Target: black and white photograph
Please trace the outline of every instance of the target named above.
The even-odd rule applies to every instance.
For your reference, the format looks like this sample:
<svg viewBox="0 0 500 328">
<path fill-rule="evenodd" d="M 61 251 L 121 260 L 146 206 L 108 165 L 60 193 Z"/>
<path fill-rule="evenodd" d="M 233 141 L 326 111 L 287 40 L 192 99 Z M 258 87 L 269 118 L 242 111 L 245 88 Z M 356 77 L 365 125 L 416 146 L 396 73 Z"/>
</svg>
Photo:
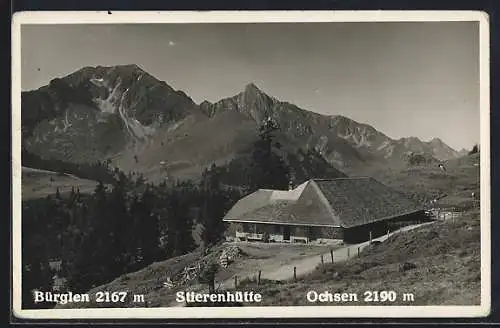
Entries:
<svg viewBox="0 0 500 328">
<path fill-rule="evenodd" d="M 490 313 L 489 41 L 487 16 L 480 12 L 264 12 L 74 13 L 28 12 L 13 17 L 13 146 L 13 293 L 15 314 L 25 318 L 179 318 L 270 317 L 474 317 Z"/>
</svg>

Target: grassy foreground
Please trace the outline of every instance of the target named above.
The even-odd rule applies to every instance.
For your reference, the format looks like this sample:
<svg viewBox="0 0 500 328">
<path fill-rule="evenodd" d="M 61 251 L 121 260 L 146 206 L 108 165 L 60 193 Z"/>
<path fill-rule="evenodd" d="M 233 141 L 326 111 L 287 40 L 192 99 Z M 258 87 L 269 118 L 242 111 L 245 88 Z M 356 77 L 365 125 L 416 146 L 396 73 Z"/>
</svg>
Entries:
<svg viewBox="0 0 500 328">
<path fill-rule="evenodd" d="M 478 212 L 470 212 L 462 217 L 447 221 L 441 221 L 410 231 L 393 235 L 383 243 L 367 247 L 358 257 L 342 263 L 326 265 L 325 272 L 319 267 L 312 273 L 293 282 L 277 285 L 270 283 L 259 287 L 251 283 L 245 287 L 258 290 L 263 294 L 263 305 L 469 305 L 480 305 L 480 221 Z M 328 291 L 332 293 L 357 293 L 359 302 L 331 303 L 309 303 L 305 295 L 312 290 L 319 292 Z M 365 302 L 363 295 L 365 291 L 392 291 L 396 292 L 398 296 L 396 302 Z M 403 293 L 413 293 L 414 302 L 403 301 Z"/>
<path fill-rule="evenodd" d="M 294 281 L 279 281 L 263 280 L 259 287 L 253 279 L 242 280 L 237 291 L 254 291 L 262 294 L 261 306 L 310 305 L 480 305 L 480 223 L 478 210 L 468 212 L 460 217 L 444 221 L 440 221 L 405 232 L 394 235 L 382 243 L 365 248 L 359 256 L 344 262 L 325 265 L 325 272 L 320 266 L 313 272 Z M 190 286 L 170 289 L 164 287 L 163 283 L 167 276 L 171 276 L 204 256 L 201 252 L 194 252 L 189 254 L 153 264 L 139 271 L 125 275 L 105 285 L 94 288 L 89 294 L 99 291 L 119 292 L 127 291 L 129 296 L 125 302 L 120 304 L 100 303 L 86 303 L 58 305 L 57 308 L 96 307 L 162 307 L 175 305 L 175 292 L 187 288 L 187 290 L 204 292 L 205 286 L 198 284 L 195 279 Z M 311 289 L 319 293 L 326 291 L 333 293 L 357 293 L 358 302 L 311 303 L 307 301 L 306 295 Z M 364 302 L 364 291 L 395 291 L 398 298 L 393 302 Z M 132 294 L 143 294 L 146 302 L 132 302 Z M 414 301 L 403 301 L 402 297 L 404 293 L 413 293 Z M 214 249 L 209 256 L 215 256 L 219 252 Z"/>
</svg>

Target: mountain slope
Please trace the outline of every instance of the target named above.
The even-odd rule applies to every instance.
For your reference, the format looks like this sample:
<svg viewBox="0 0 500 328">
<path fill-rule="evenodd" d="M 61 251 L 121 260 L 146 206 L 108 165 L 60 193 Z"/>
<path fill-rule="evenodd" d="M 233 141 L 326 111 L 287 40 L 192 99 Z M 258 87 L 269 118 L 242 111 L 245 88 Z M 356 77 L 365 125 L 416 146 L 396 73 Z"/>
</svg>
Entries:
<svg viewBox="0 0 500 328">
<path fill-rule="evenodd" d="M 127 65 L 112 67 L 86 67 L 63 78 L 53 79 L 49 85 L 36 90 L 22 93 L 23 147 L 34 153 L 44 156 L 75 161 L 91 161 L 114 155 L 124 150 L 127 145 L 145 141 L 148 137 L 154 135 L 159 126 L 176 122 L 193 113 L 197 108 L 193 101 L 182 92 L 175 91 L 165 83 L 157 80 L 135 65 Z"/>
<path fill-rule="evenodd" d="M 158 80 L 134 64 L 109 67 L 85 67 L 65 77 L 53 79 L 48 85 L 36 90 L 22 93 L 22 108 L 23 148 L 39 156 L 73 162 L 92 162 L 98 160 L 110 160 L 112 165 L 126 171 L 142 172 L 150 179 L 161 179 L 167 177 L 182 178 L 196 176 L 206 167 L 213 163 L 225 165 L 240 157 L 245 157 L 257 136 L 258 127 L 264 119 L 271 117 L 279 124 L 282 133 L 280 140 L 292 157 L 300 158 L 299 153 L 309 154 L 318 153 L 322 158 L 312 156 L 316 164 L 330 166 L 357 174 L 362 174 L 367 166 L 380 166 L 406 163 L 409 153 L 423 153 L 441 160 L 456 157 L 458 153 L 436 138 L 427 143 L 415 138 L 392 139 L 370 125 L 359 123 L 341 115 L 327 116 L 308 111 L 270 96 L 251 83 L 236 95 L 214 103 L 205 101 L 198 105 L 182 91 L 177 91 L 164 82 Z"/>
<path fill-rule="evenodd" d="M 414 137 L 395 140 L 367 124 L 360 123 L 340 115 L 326 116 L 305 110 L 287 102 L 280 101 L 266 94 L 255 85 L 251 83 L 245 87 L 243 91 L 233 97 L 227 98 L 215 103 L 211 103 L 206 101 L 200 104 L 201 110 L 209 116 L 214 117 L 230 112 L 240 113 L 259 124 L 264 119 L 271 117 L 278 122 L 282 130 L 291 138 L 298 141 L 307 149 L 314 149 L 321 153 L 328 162 L 340 168 L 361 166 L 375 163 L 398 162 L 405 162 L 407 156 L 412 153 L 420 153 L 432 156 L 439 160 L 445 160 L 459 156 L 458 153 L 439 139 L 435 138 L 428 142 L 424 142 Z"/>
<path fill-rule="evenodd" d="M 305 149 L 313 149 L 320 153 L 329 163 L 340 168 L 347 166 L 364 164 L 365 160 L 357 150 L 345 140 L 338 136 L 336 132 L 329 128 L 330 117 L 304 110 L 292 104 L 280 101 L 266 94 L 253 84 L 249 84 L 239 94 L 212 104 L 205 102 L 200 106 L 203 111 L 212 118 L 231 112 L 239 113 L 258 124 L 269 117 L 276 121 L 285 135 L 299 144 Z"/>
</svg>

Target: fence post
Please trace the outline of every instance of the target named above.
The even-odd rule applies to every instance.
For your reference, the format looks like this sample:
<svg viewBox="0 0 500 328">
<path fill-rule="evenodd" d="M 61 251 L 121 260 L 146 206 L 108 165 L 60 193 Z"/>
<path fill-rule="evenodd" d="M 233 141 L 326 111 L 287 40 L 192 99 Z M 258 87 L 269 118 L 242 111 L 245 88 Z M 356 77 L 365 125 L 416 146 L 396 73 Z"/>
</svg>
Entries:
<svg viewBox="0 0 500 328">
<path fill-rule="evenodd" d="M 369 243 L 371 246 L 372 242 L 372 233 L 370 230 L 369 235 Z"/>
<path fill-rule="evenodd" d="M 359 258 L 360 251 L 360 247 L 362 246 L 358 246 L 357 250 L 357 254 Z"/>
<path fill-rule="evenodd" d="M 296 272 L 296 268 L 294 265 L 294 270 L 293 268 L 294 272 L 293 276 L 294 274 L 294 282 L 298 281 L 297 280 Z"/>
<path fill-rule="evenodd" d="M 331 261 L 333 264 L 334 262 L 334 260 L 333 251 L 334 250 L 330 249 Z"/>
<path fill-rule="evenodd" d="M 322 271 L 325 272 L 325 268 L 323 254 L 321 254 L 321 259 Z"/>
<path fill-rule="evenodd" d="M 261 270 L 259 270 L 258 276 L 257 285 L 260 285 L 261 279 Z"/>
<path fill-rule="evenodd" d="M 390 233 L 390 229 L 388 229 L 387 232 L 387 240 L 389 237 Z"/>
<path fill-rule="evenodd" d="M 238 280 L 236 274 L 234 277 L 234 282 L 235 290 L 237 288 L 238 284 Z"/>
<path fill-rule="evenodd" d="M 348 246 L 347 251 L 347 256 L 349 259 L 350 255 L 350 249 Z"/>
</svg>

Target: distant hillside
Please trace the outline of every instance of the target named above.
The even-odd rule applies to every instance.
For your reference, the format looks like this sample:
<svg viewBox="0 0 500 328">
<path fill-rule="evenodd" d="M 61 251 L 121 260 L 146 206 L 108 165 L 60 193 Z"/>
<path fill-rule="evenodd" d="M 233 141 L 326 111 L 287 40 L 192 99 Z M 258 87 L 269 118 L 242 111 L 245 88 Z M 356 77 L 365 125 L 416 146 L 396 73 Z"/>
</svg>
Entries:
<svg viewBox="0 0 500 328">
<path fill-rule="evenodd" d="M 68 193 L 72 190 L 78 190 L 82 193 L 88 193 L 93 192 L 97 184 L 96 181 L 86 179 L 82 179 L 72 175 L 24 167 L 22 169 L 22 199 L 23 201 L 31 199 L 46 197 L 48 195 L 54 195 L 59 190 L 60 194 Z"/>
<path fill-rule="evenodd" d="M 434 157 L 426 153 L 412 153 L 414 152 L 410 153 L 406 156 L 406 162 L 409 166 L 413 167 L 418 166 L 435 166 L 439 165 L 441 161 L 438 160 Z"/>
<path fill-rule="evenodd" d="M 415 138 L 392 139 L 370 125 L 359 123 L 341 115 L 327 116 L 308 111 L 268 95 L 253 84 L 246 85 L 238 95 L 213 103 L 205 101 L 198 105 L 186 94 L 157 79 L 134 64 L 108 67 L 85 67 L 65 77 L 53 79 L 48 85 L 35 90 L 22 93 L 22 112 L 23 146 L 27 151 L 47 159 L 57 159 L 69 162 L 93 162 L 97 160 L 107 161 L 125 171 L 141 172 L 150 179 L 156 180 L 168 177 L 184 178 L 199 175 L 203 168 L 213 164 L 222 165 L 242 156 L 257 136 L 257 128 L 264 119 L 271 117 L 279 123 L 283 133 L 281 141 L 292 153 L 315 151 L 323 158 L 318 163 L 331 165 L 342 171 L 348 170 L 361 175 L 367 166 L 375 165 L 404 164 L 408 153 L 419 153 L 441 160 L 457 157 L 458 153 L 436 138 L 426 143 Z"/>
<path fill-rule="evenodd" d="M 437 163 L 431 162 L 430 164 L 410 166 L 398 168 L 377 168 L 367 172 L 369 175 L 389 186 L 401 191 L 408 196 L 431 207 L 429 202 L 434 199 L 439 199 L 437 206 L 462 208 L 463 209 L 471 208 L 474 204 L 472 193 L 476 195 L 476 206 L 480 193 L 480 162 L 479 153 L 477 153 L 459 158 L 441 162 L 443 164 L 444 170 L 439 167 Z"/>
</svg>

